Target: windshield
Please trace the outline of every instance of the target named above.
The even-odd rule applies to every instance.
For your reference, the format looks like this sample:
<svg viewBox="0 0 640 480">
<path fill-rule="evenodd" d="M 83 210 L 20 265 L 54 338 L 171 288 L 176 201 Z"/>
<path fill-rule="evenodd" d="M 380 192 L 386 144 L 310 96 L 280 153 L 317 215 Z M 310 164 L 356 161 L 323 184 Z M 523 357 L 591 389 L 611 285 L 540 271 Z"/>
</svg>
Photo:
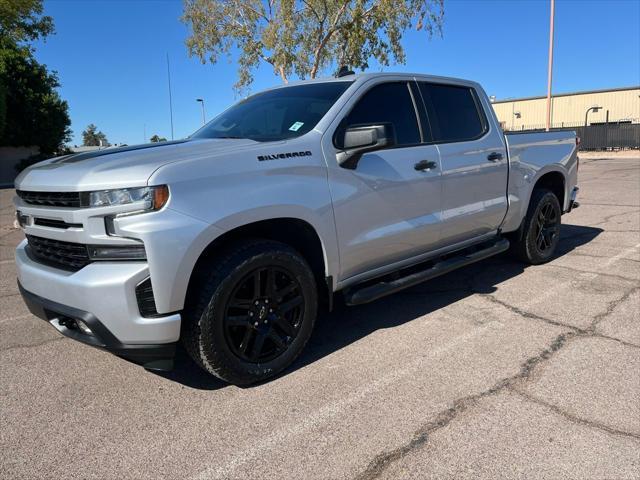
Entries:
<svg viewBox="0 0 640 480">
<path fill-rule="evenodd" d="M 195 133 L 191 138 L 243 138 L 259 141 L 274 141 L 288 139 L 300 136 L 312 130 L 320 120 L 351 83 L 347 81 L 316 83 L 274 89 L 251 96 L 233 106 L 215 118 Z"/>
</svg>

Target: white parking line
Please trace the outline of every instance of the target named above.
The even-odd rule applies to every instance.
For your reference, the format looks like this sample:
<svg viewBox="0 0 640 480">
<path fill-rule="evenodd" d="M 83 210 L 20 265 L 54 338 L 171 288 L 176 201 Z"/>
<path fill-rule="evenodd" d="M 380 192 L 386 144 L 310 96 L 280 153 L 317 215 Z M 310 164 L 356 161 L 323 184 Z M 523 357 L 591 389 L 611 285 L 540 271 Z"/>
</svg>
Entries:
<svg viewBox="0 0 640 480">
<path fill-rule="evenodd" d="M 264 457 L 266 452 L 279 446 L 291 438 L 330 422 L 333 418 L 342 414 L 352 405 L 370 396 L 372 392 L 382 389 L 397 382 L 402 378 L 409 376 L 423 369 L 425 362 L 443 354 L 462 343 L 467 342 L 491 329 L 500 329 L 504 327 L 502 323 L 494 320 L 476 328 L 469 332 L 454 338 L 452 341 L 426 355 L 417 358 L 400 368 L 389 373 L 355 391 L 344 399 L 328 404 L 305 418 L 299 423 L 279 430 L 266 437 L 263 441 L 253 444 L 231 455 L 228 461 L 214 466 L 210 465 L 190 478 L 194 480 L 228 478 L 238 468 L 254 459 Z"/>
</svg>

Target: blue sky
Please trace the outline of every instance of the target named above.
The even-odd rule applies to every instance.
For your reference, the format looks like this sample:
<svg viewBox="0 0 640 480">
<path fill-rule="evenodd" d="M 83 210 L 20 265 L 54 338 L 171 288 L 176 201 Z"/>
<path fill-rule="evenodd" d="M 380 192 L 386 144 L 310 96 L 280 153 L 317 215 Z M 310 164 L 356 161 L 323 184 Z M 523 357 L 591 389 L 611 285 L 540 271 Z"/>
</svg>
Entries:
<svg viewBox="0 0 640 480">
<path fill-rule="evenodd" d="M 127 0 L 95 1 L 45 0 L 45 12 L 54 18 L 57 33 L 36 45 L 36 57 L 59 75 L 62 97 L 69 102 L 74 134 L 71 144 L 81 144 L 81 131 L 90 123 L 95 123 L 114 143 L 143 143 L 145 128 L 147 137 L 156 134 L 170 138 L 166 58 L 169 53 L 171 65 L 175 139 L 187 136 L 201 125 L 201 110 L 195 98 L 204 97 L 208 119 L 236 100 L 232 88 L 236 74 L 235 58 L 225 59 L 215 65 L 202 65 L 196 58 L 189 58 L 184 42 L 188 34 L 186 26 L 179 21 L 182 10 L 182 1 Z M 546 94 L 549 0 L 445 0 L 445 21 L 443 38 L 428 39 L 423 32 L 407 32 L 404 40 L 407 56 L 407 64 L 387 67 L 387 71 L 410 71 L 469 78 L 480 82 L 489 94 L 504 98 Z M 554 69 L 554 93 L 634 85 L 640 84 L 640 0 L 557 0 Z M 253 92 L 280 82 L 267 65 L 257 71 Z M 380 67 L 373 64 L 369 71 L 379 71 Z"/>
</svg>

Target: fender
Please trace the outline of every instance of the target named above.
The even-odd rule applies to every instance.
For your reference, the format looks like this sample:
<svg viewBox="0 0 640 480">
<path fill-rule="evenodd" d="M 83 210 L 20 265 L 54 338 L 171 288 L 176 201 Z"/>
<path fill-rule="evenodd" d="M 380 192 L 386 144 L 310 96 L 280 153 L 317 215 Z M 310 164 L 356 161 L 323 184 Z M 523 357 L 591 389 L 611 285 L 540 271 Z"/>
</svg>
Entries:
<svg viewBox="0 0 640 480">
<path fill-rule="evenodd" d="M 211 244 L 225 234 L 242 227 L 246 227 L 258 222 L 282 219 L 300 220 L 311 226 L 319 239 L 322 251 L 325 278 L 336 276 L 339 268 L 337 244 L 333 222 L 318 216 L 309 211 L 299 207 L 300 206 L 289 206 L 267 207 L 238 212 L 221 219 L 213 225 L 209 225 L 201 230 L 199 234 L 190 242 L 189 247 L 182 257 L 172 283 L 170 296 L 171 301 L 167 311 L 174 311 L 183 309 L 190 278 L 199 258 Z"/>
<path fill-rule="evenodd" d="M 551 132 L 543 134 L 511 134 L 505 136 L 509 153 L 509 177 L 507 190 L 509 207 L 501 230 L 506 233 L 517 231 L 526 215 L 534 185 L 546 174 L 554 172 L 560 173 L 564 180 L 564 203 L 561 207 L 566 211 L 571 190 L 577 182 L 577 151 L 575 141 L 569 138 L 563 138 L 564 132 Z M 560 161 L 549 163 L 544 159 L 549 157 L 549 150 L 553 151 L 555 158 L 559 157 Z"/>
</svg>

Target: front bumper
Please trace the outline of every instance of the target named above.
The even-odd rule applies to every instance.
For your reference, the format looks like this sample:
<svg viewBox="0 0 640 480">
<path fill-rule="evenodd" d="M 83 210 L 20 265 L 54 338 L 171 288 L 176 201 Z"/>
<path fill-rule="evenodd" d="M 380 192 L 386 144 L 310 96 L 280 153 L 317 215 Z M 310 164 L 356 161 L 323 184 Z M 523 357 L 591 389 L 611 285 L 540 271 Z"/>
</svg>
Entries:
<svg viewBox="0 0 640 480">
<path fill-rule="evenodd" d="M 28 291 L 18 282 L 20 292 L 29 310 L 36 316 L 48 322 L 61 333 L 68 337 L 94 347 L 106 350 L 118 356 L 153 370 L 170 370 L 173 366 L 176 343 L 154 344 L 126 344 L 119 341 L 111 332 L 94 314 L 52 301 Z M 90 333 L 82 330 L 77 323 L 81 322 L 90 329 Z"/>
<path fill-rule="evenodd" d="M 88 344 L 105 349 L 153 368 L 155 360 L 163 360 L 172 352 L 180 336 L 181 314 L 173 313 L 150 318 L 141 316 L 135 292 L 135 287 L 149 277 L 148 265 L 145 261 L 107 262 L 94 262 L 75 272 L 57 269 L 34 261 L 26 252 L 26 239 L 17 248 L 15 254 L 18 280 L 26 302 L 34 314 L 46 320 L 63 334 Z M 67 319 L 78 319 L 86 322 L 94 335 L 86 335 L 65 325 Z"/>
</svg>

